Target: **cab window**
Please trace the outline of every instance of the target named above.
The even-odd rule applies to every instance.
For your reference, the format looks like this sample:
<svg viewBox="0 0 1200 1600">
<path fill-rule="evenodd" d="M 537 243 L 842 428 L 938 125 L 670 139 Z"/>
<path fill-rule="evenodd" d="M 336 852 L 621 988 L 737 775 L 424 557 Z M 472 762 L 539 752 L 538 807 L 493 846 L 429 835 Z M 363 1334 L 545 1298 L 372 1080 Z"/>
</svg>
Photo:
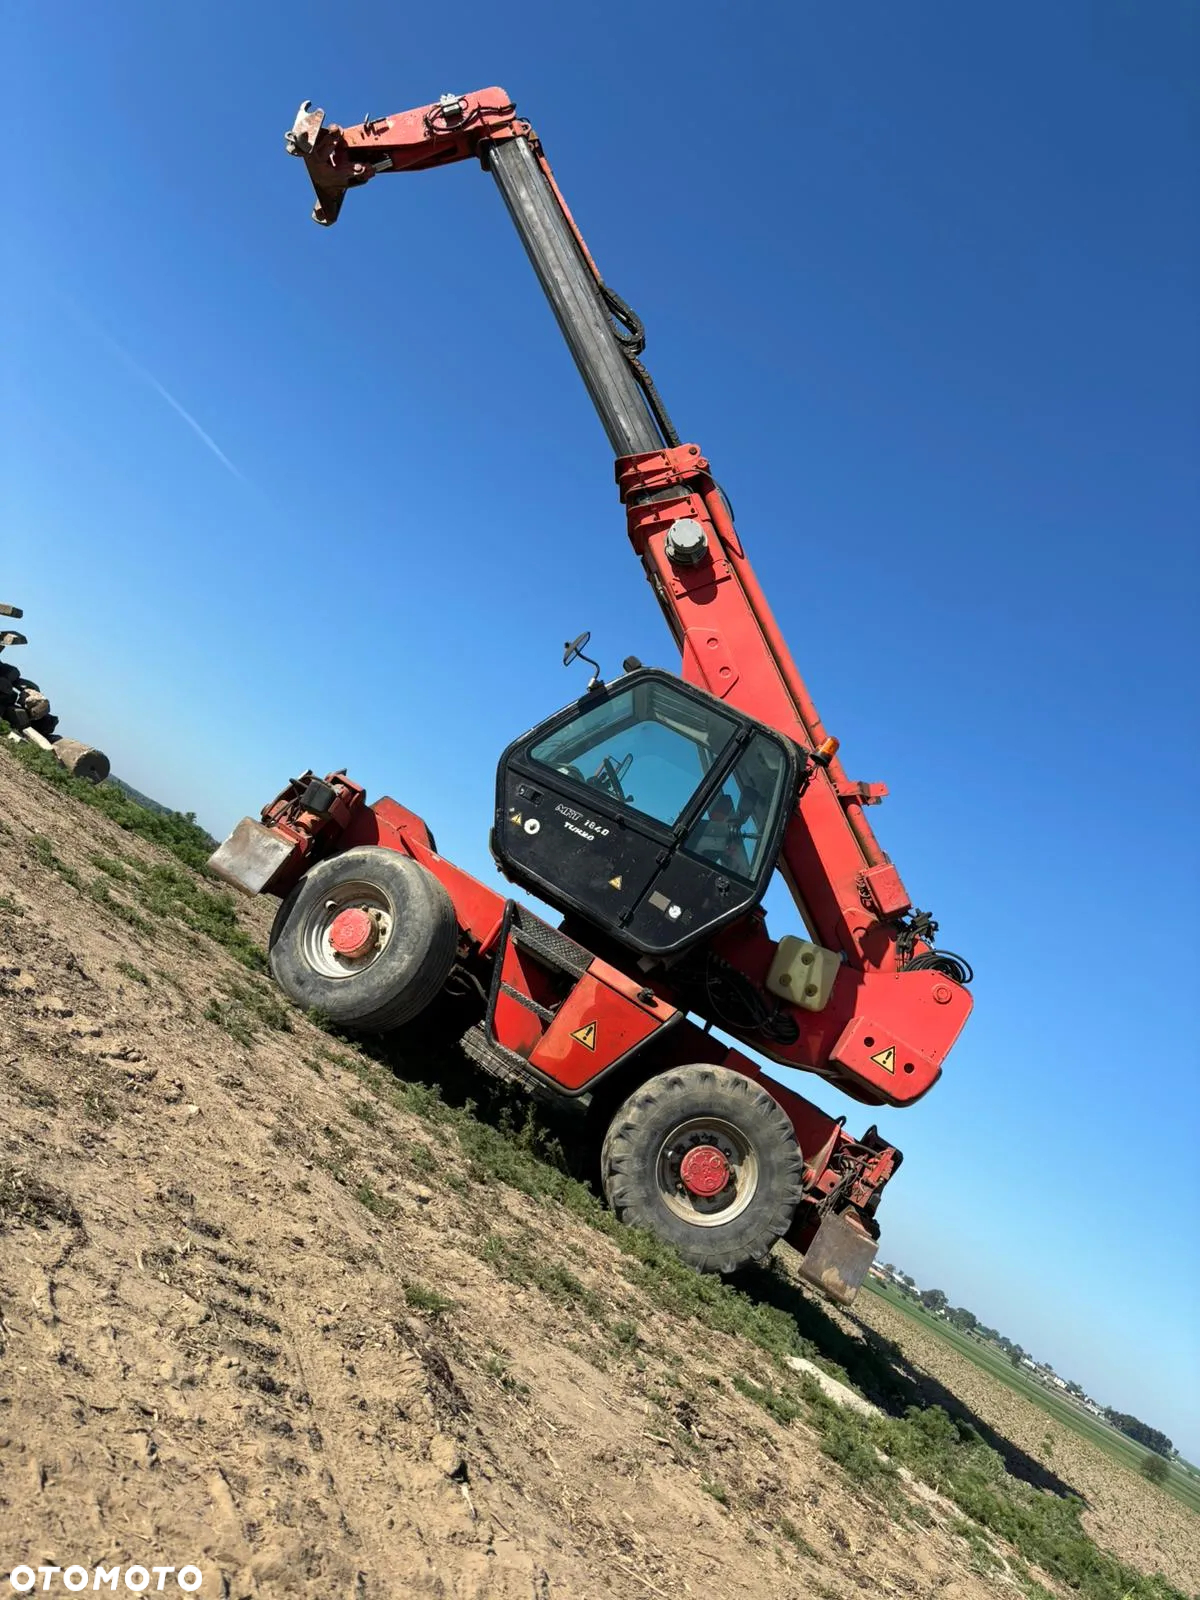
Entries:
<svg viewBox="0 0 1200 1600">
<path fill-rule="evenodd" d="M 676 692 L 657 679 L 626 688 L 590 707 L 529 749 L 530 759 L 662 824 L 673 827 L 735 733 L 736 724 L 717 710 Z"/>
<path fill-rule="evenodd" d="M 776 744 L 758 733 L 722 783 L 691 830 L 683 848 L 736 877 L 752 880 L 761 867 L 766 843 L 772 835 L 787 769 L 784 754 Z"/>
</svg>

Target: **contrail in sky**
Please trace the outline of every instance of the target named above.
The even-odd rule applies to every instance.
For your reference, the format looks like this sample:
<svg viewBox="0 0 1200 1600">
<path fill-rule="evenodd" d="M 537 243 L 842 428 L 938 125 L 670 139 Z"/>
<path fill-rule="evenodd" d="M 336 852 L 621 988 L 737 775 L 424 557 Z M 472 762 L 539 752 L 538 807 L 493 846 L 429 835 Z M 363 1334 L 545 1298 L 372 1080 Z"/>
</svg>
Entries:
<svg viewBox="0 0 1200 1600">
<path fill-rule="evenodd" d="M 244 483 L 245 479 L 242 473 L 189 411 L 154 376 L 108 335 L 100 334 L 130 369 L 152 388 L 181 418 L 208 449 L 235 478 Z"/>
<path fill-rule="evenodd" d="M 107 346 L 129 370 L 155 391 L 186 424 L 204 445 L 239 482 L 248 483 L 243 474 L 196 419 L 168 390 L 155 376 L 140 363 L 114 338 L 88 316 L 65 294 L 55 290 L 57 296 L 83 328 Z"/>
</svg>

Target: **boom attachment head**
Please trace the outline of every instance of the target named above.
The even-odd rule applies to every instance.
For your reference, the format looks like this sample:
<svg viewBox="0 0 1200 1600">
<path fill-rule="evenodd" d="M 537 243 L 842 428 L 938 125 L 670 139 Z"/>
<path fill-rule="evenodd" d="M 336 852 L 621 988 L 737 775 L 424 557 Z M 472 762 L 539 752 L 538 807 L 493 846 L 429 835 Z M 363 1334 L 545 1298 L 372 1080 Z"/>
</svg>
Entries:
<svg viewBox="0 0 1200 1600">
<path fill-rule="evenodd" d="M 465 96 L 445 95 L 430 105 L 384 118 L 366 118 L 361 124 L 345 128 L 324 122 L 324 111 L 305 99 L 284 139 L 287 152 L 304 160 L 316 194 L 313 220 L 326 227 L 336 222 L 348 189 L 360 186 L 382 172 L 420 170 L 483 154 L 480 146 L 502 138 L 531 134 L 530 126 L 515 117 L 515 105 L 502 88 L 494 87 Z"/>
</svg>

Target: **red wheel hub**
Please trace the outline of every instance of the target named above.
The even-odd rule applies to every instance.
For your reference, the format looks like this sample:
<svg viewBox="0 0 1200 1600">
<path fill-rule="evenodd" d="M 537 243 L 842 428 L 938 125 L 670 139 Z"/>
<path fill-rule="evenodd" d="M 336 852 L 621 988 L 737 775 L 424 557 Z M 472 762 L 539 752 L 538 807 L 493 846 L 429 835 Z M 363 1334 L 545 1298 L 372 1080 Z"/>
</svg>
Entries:
<svg viewBox="0 0 1200 1600">
<path fill-rule="evenodd" d="M 703 1198 L 714 1196 L 726 1187 L 730 1179 L 731 1171 L 728 1161 L 721 1151 L 713 1145 L 706 1144 L 693 1147 L 684 1157 L 680 1166 L 680 1176 L 687 1190 L 693 1195 Z"/>
<path fill-rule="evenodd" d="M 374 948 L 378 935 L 377 924 L 368 912 L 358 907 L 348 907 L 339 912 L 329 927 L 329 942 L 335 952 L 344 958 L 355 959 L 366 955 Z"/>
</svg>

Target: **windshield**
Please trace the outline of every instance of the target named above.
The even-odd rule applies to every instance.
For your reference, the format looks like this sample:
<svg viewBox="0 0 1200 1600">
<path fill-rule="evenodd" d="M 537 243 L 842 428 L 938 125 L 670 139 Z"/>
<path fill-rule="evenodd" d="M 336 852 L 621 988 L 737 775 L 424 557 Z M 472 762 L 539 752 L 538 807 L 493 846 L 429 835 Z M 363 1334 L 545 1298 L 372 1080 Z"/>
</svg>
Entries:
<svg viewBox="0 0 1200 1600">
<path fill-rule="evenodd" d="M 680 694 L 659 680 L 644 681 L 598 701 L 530 749 L 530 759 L 599 791 L 631 809 L 670 827 L 675 824 L 735 733 L 736 724 L 715 708 Z"/>
</svg>

